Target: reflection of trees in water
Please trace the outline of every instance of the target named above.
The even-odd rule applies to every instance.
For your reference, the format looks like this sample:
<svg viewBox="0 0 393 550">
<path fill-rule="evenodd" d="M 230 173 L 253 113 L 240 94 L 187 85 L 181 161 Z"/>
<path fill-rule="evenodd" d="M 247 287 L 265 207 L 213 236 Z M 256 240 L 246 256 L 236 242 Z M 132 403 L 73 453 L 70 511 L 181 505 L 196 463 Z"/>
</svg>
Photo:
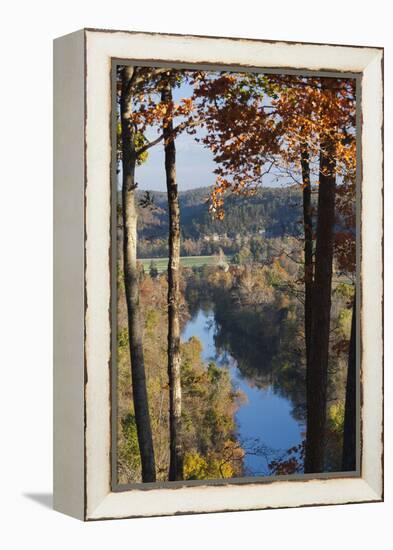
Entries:
<svg viewBox="0 0 393 550">
<path fill-rule="evenodd" d="M 189 304 L 191 314 L 195 316 L 200 309 L 207 314 L 215 313 L 206 323 L 206 329 L 214 331 L 214 342 L 217 354 L 215 360 L 217 364 L 237 369 L 237 376 L 246 381 L 249 386 L 261 389 L 272 387 L 275 394 L 288 400 L 292 406 L 291 414 L 296 421 L 304 423 L 306 414 L 305 393 L 305 376 L 303 352 L 295 337 L 300 333 L 300 326 L 295 326 L 302 321 L 295 320 L 288 324 L 288 308 L 283 308 L 278 311 L 271 307 L 251 311 L 243 308 L 229 308 L 222 296 L 202 299 Z M 238 434 L 237 438 L 244 453 L 244 457 L 256 457 L 257 466 L 249 467 L 243 462 L 243 476 L 263 476 L 302 473 L 304 458 L 304 442 L 290 449 L 279 449 L 270 447 L 259 438 L 241 438 Z"/>
<path fill-rule="evenodd" d="M 303 322 L 299 319 L 289 326 L 286 317 L 275 317 L 275 313 L 266 309 L 256 312 L 230 311 L 220 309 L 220 303 L 215 303 L 215 346 L 221 355 L 230 354 L 234 361 L 238 370 L 238 375 L 252 387 L 265 389 L 271 386 L 276 394 L 288 400 L 291 405 L 291 416 L 303 426 L 305 431 L 307 408 L 305 386 L 305 357 L 299 341 L 300 327 L 295 325 Z M 245 454 L 252 456 L 261 456 L 261 473 L 252 475 L 277 475 L 303 473 L 304 463 L 304 441 L 296 447 L 281 450 L 268 448 L 261 442 L 255 442 L 253 447 L 249 441 L 246 445 Z M 328 425 L 325 466 L 326 470 L 331 472 L 340 470 L 342 434 L 331 430 Z M 331 402 L 334 402 L 338 388 L 333 384 Z M 275 332 L 269 329 L 272 323 L 276 323 Z"/>
<path fill-rule="evenodd" d="M 252 469 L 247 467 L 245 462 L 243 465 L 243 475 L 247 477 L 281 475 L 286 475 L 300 473 L 304 472 L 304 440 L 299 444 L 288 449 L 276 449 L 268 446 L 259 438 L 238 438 L 245 457 L 256 457 L 260 459 L 256 468 L 254 464 Z"/>
<path fill-rule="evenodd" d="M 221 364 L 231 364 L 237 368 L 237 377 L 244 379 L 249 386 L 264 389 L 271 386 L 275 394 L 288 400 L 292 406 L 291 413 L 294 419 L 305 427 L 306 419 L 304 312 L 301 303 L 294 295 L 281 289 L 272 300 L 260 301 L 251 283 L 244 298 L 239 290 L 244 291 L 244 281 L 249 284 L 249 278 L 245 277 L 240 281 L 235 272 L 219 277 L 208 271 L 199 270 L 189 277 L 185 290 L 187 302 L 191 311 L 196 312 L 200 308 L 207 313 L 214 310 L 214 341 L 217 352 L 216 360 Z M 325 471 L 340 471 L 342 448 L 342 416 L 345 391 L 346 357 L 335 348 L 345 340 L 345 326 L 348 296 L 348 291 L 338 286 L 333 296 L 332 315 L 331 346 L 329 358 L 329 371 L 327 408 L 328 420 L 326 428 Z M 281 455 L 281 467 L 275 457 L 272 462 L 272 470 L 280 474 L 282 470 L 293 468 L 296 473 L 300 462 L 302 468 L 302 454 L 297 450 L 287 456 Z M 233 361 L 228 362 L 229 355 Z"/>
<path fill-rule="evenodd" d="M 213 304 L 209 295 L 204 296 L 200 294 L 197 290 L 191 289 L 190 290 L 187 286 L 185 295 L 186 297 L 187 305 L 190 316 L 193 318 L 197 315 L 198 311 L 201 310 L 206 313 L 207 313 L 213 309 Z"/>
<path fill-rule="evenodd" d="M 257 312 L 238 310 L 230 313 L 226 308 L 220 309 L 220 303 L 215 302 L 215 320 L 216 324 L 215 345 L 220 354 L 226 351 L 235 359 L 240 377 L 246 380 L 250 386 L 263 389 L 272 386 L 276 394 L 289 400 L 292 405 L 292 416 L 298 421 L 303 422 L 306 414 L 305 391 L 305 374 L 303 350 L 295 344 L 293 320 L 288 327 L 286 313 L 282 310 L 276 311 L 267 307 Z"/>
<path fill-rule="evenodd" d="M 244 456 L 255 457 L 259 458 L 260 460 L 256 469 L 254 465 L 252 470 L 245 465 L 243 467 L 243 476 L 267 476 L 271 475 L 271 469 L 270 464 L 275 460 L 279 460 L 283 454 L 283 451 L 272 448 L 268 446 L 258 438 L 246 438 L 240 440 L 242 448 L 244 452 Z"/>
</svg>

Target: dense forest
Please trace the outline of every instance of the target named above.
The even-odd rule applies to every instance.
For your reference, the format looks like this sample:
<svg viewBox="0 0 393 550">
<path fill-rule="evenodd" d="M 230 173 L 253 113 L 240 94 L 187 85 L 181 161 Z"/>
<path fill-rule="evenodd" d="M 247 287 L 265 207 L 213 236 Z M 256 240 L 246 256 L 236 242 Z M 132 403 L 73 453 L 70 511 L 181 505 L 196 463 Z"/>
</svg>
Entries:
<svg viewBox="0 0 393 550">
<path fill-rule="evenodd" d="M 306 373 L 303 305 L 300 285 L 296 283 L 302 270 L 295 258 L 301 258 L 300 242 L 294 238 L 266 238 L 266 245 L 280 253 L 269 253 L 265 262 L 248 260 L 224 269 L 217 258 L 217 264 L 181 269 L 181 328 L 185 327 L 201 307 L 214 309 L 216 325 L 215 344 L 218 350 L 228 350 L 235 359 L 241 376 L 258 388 L 273 387 L 276 393 L 286 398 L 291 404 L 291 414 L 302 427 L 306 424 Z M 266 475 L 292 474 L 304 471 L 304 440 L 294 449 L 271 449 L 262 441 L 241 439 L 236 422 L 236 411 L 248 398 L 232 383 L 228 368 L 211 359 L 204 361 L 202 355 L 203 344 L 197 336 L 193 336 L 181 344 L 182 369 L 183 423 L 187 436 L 184 440 L 184 479 L 226 478 L 250 475 L 245 466 L 246 455 L 259 456 L 261 463 L 267 462 Z M 139 269 L 141 309 L 144 331 L 145 364 L 156 458 L 157 479 L 165 481 L 169 464 L 168 397 L 166 358 L 167 347 L 165 326 L 167 322 L 165 307 L 168 282 L 165 275 L 143 270 L 141 263 Z M 341 470 L 341 451 L 344 425 L 346 350 L 350 336 L 351 310 L 348 305 L 353 293 L 353 284 L 342 276 L 335 283 L 332 312 L 332 332 L 330 340 L 330 371 L 328 391 L 326 460 L 325 467 L 327 471 Z M 134 412 L 132 408 L 125 301 L 121 294 L 118 306 L 118 353 L 120 408 L 119 413 L 119 479 L 123 484 L 140 479 L 141 471 Z M 121 268 L 118 273 L 120 290 L 124 284 Z M 285 251 L 291 251 L 290 258 Z"/>
<path fill-rule="evenodd" d="M 312 76 L 196 71 L 126 66 L 118 68 L 118 112 L 117 153 L 119 168 L 117 222 L 117 367 L 118 416 L 117 465 L 118 483 L 150 482 L 347 471 L 356 471 L 356 397 L 358 392 L 356 370 L 356 87 L 353 79 Z M 213 185 L 185 191 L 178 189 L 176 142 L 184 132 L 195 138 L 195 146 L 210 150 L 215 164 Z M 136 171 L 148 169 L 150 150 L 161 146 L 166 192 L 151 192 L 138 188 Z M 265 186 L 268 173 L 285 180 L 282 188 Z"/>
<path fill-rule="evenodd" d="M 243 396 L 232 387 L 228 371 L 219 367 L 213 362 L 206 364 L 201 358 L 201 343 L 196 337 L 181 345 L 183 411 L 182 415 L 184 434 L 184 479 L 231 478 L 242 474 L 242 451 L 236 439 L 236 429 L 234 414 Z M 167 353 L 166 330 L 167 316 L 165 310 L 167 287 L 165 278 L 152 278 L 141 273 L 140 287 L 144 333 L 144 346 L 148 393 L 151 397 L 150 407 L 155 453 L 157 480 L 167 480 L 169 461 L 169 429 L 167 412 L 169 405 L 169 397 L 165 362 Z M 120 397 L 118 447 L 119 480 L 123 483 L 131 482 L 141 478 L 141 463 L 137 437 L 134 407 L 130 408 L 131 398 L 131 381 L 128 356 L 128 344 L 125 302 L 120 298 L 118 313 L 120 330 L 118 336 L 119 385 L 118 389 Z M 182 314 L 182 325 L 189 316 L 187 304 L 183 301 Z M 223 455 L 231 459 L 223 463 Z M 119 286 L 123 280 L 120 275 Z"/>
<path fill-rule="evenodd" d="M 245 198 L 233 196 L 229 197 L 226 206 L 226 217 L 222 220 L 218 220 L 211 216 L 206 206 L 211 189 L 204 187 L 178 193 L 181 216 L 181 252 L 183 256 L 212 254 L 217 252 L 220 246 L 228 255 L 238 252 L 242 243 L 256 236 L 271 237 L 300 236 L 302 230 L 301 225 L 301 191 L 297 188 L 260 188 L 254 196 Z M 168 253 L 168 211 L 166 194 L 162 192 L 148 192 L 149 208 L 139 206 L 138 227 L 138 257 L 165 257 Z M 138 191 L 139 204 L 144 203 L 146 192 Z"/>
</svg>

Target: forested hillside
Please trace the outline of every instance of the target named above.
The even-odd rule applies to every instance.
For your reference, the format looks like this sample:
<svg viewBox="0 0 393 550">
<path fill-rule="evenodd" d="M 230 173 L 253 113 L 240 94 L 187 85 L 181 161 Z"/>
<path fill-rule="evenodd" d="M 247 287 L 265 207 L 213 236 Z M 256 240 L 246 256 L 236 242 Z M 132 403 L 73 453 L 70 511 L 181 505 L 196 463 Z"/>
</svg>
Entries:
<svg viewBox="0 0 393 550">
<path fill-rule="evenodd" d="M 118 68 L 116 122 L 118 131 L 117 154 L 119 179 L 117 247 L 117 346 L 114 350 L 117 398 L 117 475 L 119 483 L 198 480 L 302 473 L 355 472 L 359 466 L 357 458 L 359 421 L 356 404 L 359 396 L 357 365 L 356 230 L 357 84 L 354 78 L 276 74 L 217 72 L 126 65 Z M 196 137 L 188 142 L 195 152 L 208 148 L 214 169 L 181 146 L 184 135 Z M 287 179 L 282 187 L 268 187 L 271 176 Z M 183 191 L 185 183 L 190 187 L 211 181 L 214 186 Z M 181 178 L 183 165 L 197 180 Z M 146 191 L 149 182 L 156 183 L 160 193 Z M 162 149 L 157 156 L 148 152 L 160 144 Z"/>
<path fill-rule="evenodd" d="M 224 220 L 214 219 L 208 211 L 207 200 L 211 188 L 203 187 L 179 193 L 181 218 L 182 252 L 183 256 L 217 253 L 219 246 L 228 254 L 233 254 L 239 251 L 241 245 L 258 236 L 267 237 L 299 236 L 301 232 L 301 190 L 297 188 L 260 188 L 254 196 L 244 197 L 232 195 L 226 200 Z M 147 192 L 140 190 L 138 194 L 139 209 L 138 232 L 138 257 L 161 257 L 167 255 L 168 218 L 166 192 Z"/>
</svg>

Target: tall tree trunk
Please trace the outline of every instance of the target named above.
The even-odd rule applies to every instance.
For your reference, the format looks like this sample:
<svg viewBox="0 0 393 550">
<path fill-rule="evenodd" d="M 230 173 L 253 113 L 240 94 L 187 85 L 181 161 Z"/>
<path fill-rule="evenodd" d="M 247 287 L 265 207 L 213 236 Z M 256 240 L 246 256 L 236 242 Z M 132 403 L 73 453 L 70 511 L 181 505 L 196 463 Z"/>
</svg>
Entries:
<svg viewBox="0 0 393 550">
<path fill-rule="evenodd" d="M 305 342 L 306 346 L 306 372 L 310 367 L 310 352 L 311 330 L 312 302 L 313 268 L 313 240 L 311 192 L 311 182 L 310 177 L 309 154 L 306 144 L 302 144 L 301 153 L 301 161 L 303 192 L 303 218 L 304 240 L 304 276 L 305 292 L 304 315 Z"/>
<path fill-rule="evenodd" d="M 154 452 L 147 393 L 143 348 L 143 332 L 141 321 L 139 298 L 139 285 L 137 263 L 137 220 L 135 170 L 137 158 L 134 143 L 134 132 L 130 117 L 132 110 L 132 84 L 135 73 L 134 67 L 124 67 L 122 79 L 121 114 L 122 138 L 122 166 L 123 170 L 122 193 L 124 276 L 126 300 L 127 305 L 129 342 L 131 365 L 132 388 L 137 434 L 141 458 L 142 476 L 142 482 L 152 482 L 156 481 Z"/>
<path fill-rule="evenodd" d="M 320 153 L 318 207 L 315 260 L 315 272 L 312 295 L 312 304 L 310 348 L 310 366 L 306 383 L 307 403 L 307 427 L 305 469 L 305 473 L 316 473 L 324 471 L 325 432 L 327 396 L 328 369 L 332 277 L 335 213 L 335 188 L 336 184 L 335 165 L 335 148 L 333 140 L 327 135 L 321 144 Z M 327 81 L 325 85 L 330 86 Z"/>
<path fill-rule="evenodd" d="M 354 297 L 349 350 L 346 391 L 344 425 L 342 466 L 343 471 L 352 471 L 356 470 L 356 293 Z"/>
<path fill-rule="evenodd" d="M 180 259 L 180 213 L 176 175 L 176 150 L 173 132 L 173 121 L 168 118 L 163 125 L 166 177 L 169 217 L 169 241 L 168 284 L 168 365 L 169 389 L 170 453 L 169 481 L 183 480 L 183 454 L 181 417 L 182 411 L 181 378 L 180 334 L 179 311 L 180 285 L 179 275 Z M 161 95 L 162 102 L 172 102 L 172 90 L 169 80 Z"/>
</svg>

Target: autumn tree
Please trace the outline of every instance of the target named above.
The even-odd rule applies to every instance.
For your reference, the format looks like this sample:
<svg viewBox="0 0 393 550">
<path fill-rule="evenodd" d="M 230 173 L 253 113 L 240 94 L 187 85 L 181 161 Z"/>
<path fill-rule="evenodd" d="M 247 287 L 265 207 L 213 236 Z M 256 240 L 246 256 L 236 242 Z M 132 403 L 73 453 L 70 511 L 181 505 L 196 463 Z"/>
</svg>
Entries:
<svg viewBox="0 0 393 550">
<path fill-rule="evenodd" d="M 280 119 L 286 146 L 281 154 L 286 168 L 291 167 L 302 176 L 303 197 L 305 316 L 305 331 L 307 374 L 307 436 L 305 458 L 305 472 L 315 472 L 324 471 L 324 452 L 329 353 L 330 317 L 332 286 L 333 260 L 335 251 L 343 256 L 342 245 L 349 242 L 341 226 L 339 231 L 336 226 L 344 224 L 343 208 L 336 208 L 338 189 L 341 198 L 340 205 L 353 206 L 353 186 L 347 186 L 348 182 L 354 183 L 356 171 L 355 106 L 355 82 L 350 79 L 340 79 L 313 77 L 309 78 L 291 77 L 292 82 L 282 90 L 274 104 Z M 314 165 L 314 185 L 318 192 L 318 200 L 316 208 L 315 246 L 313 262 L 313 251 L 312 182 L 311 177 Z M 354 221 L 353 214 L 345 219 Z M 336 216 L 341 209 L 340 219 Z"/>
<path fill-rule="evenodd" d="M 344 344 L 344 348 L 348 353 L 346 385 L 343 434 L 342 471 L 356 471 L 356 404 L 357 400 L 356 349 L 357 336 L 356 309 L 356 240 L 355 236 L 356 214 L 355 208 L 356 172 L 356 162 L 353 158 L 352 166 L 350 166 L 342 184 L 336 188 L 336 200 L 337 222 L 341 228 L 336 232 L 335 245 L 335 257 L 338 271 L 354 281 L 352 287 L 353 291 L 350 295 L 347 306 L 352 310 L 352 316 L 349 342 L 339 342 L 339 345 Z"/>
<path fill-rule="evenodd" d="M 346 177 L 356 163 L 355 120 L 355 99 L 354 80 L 278 75 L 274 76 L 225 74 L 214 80 L 203 79 L 197 92 L 201 99 L 201 106 L 208 114 L 208 134 L 203 141 L 212 151 L 219 166 L 216 170 L 217 178 L 211 197 L 211 211 L 219 218 L 223 217 L 224 196 L 229 192 L 240 194 L 252 194 L 261 185 L 272 168 L 276 174 L 283 175 L 303 189 L 304 268 L 305 304 L 305 331 L 307 375 L 307 439 L 304 468 L 309 472 L 323 471 L 326 412 L 332 275 L 335 234 L 335 206 L 337 181 Z M 314 187 L 318 190 L 317 225 L 314 232 L 312 210 L 312 178 L 314 174 Z"/>
<path fill-rule="evenodd" d="M 316 183 L 318 187 L 317 220 L 315 235 L 315 248 L 314 269 L 311 292 L 310 324 L 311 330 L 308 344 L 306 385 L 307 389 L 307 431 L 305 465 L 305 472 L 324 472 L 324 459 L 330 332 L 330 319 L 332 288 L 333 262 L 335 247 L 337 215 L 336 204 L 336 194 L 341 178 L 348 178 L 356 163 L 354 126 L 355 122 L 354 94 L 353 81 L 328 78 L 321 78 L 319 83 L 314 81 L 314 93 L 310 93 L 307 102 L 312 98 L 314 102 L 300 119 L 300 129 L 306 124 L 305 116 L 312 121 L 308 133 L 318 148 L 319 163 Z"/>
<path fill-rule="evenodd" d="M 309 361 L 306 380 L 307 394 L 307 430 L 305 464 L 305 472 L 324 472 L 324 457 L 328 372 L 330 321 L 333 263 L 334 229 L 335 217 L 335 198 L 336 176 L 335 144 L 329 126 L 325 134 L 321 139 L 320 146 L 317 219 L 314 279 L 312 285 L 312 304 Z M 331 79 L 323 79 L 324 91 L 331 91 Z M 332 131 L 336 130 L 332 123 Z"/>
<path fill-rule="evenodd" d="M 307 394 L 307 437 L 305 453 L 305 471 L 310 472 L 323 471 L 326 414 L 333 257 L 345 256 L 345 249 L 351 248 L 350 239 L 342 236 L 342 231 L 336 231 L 337 211 L 342 215 L 352 202 L 348 200 L 356 172 L 355 103 L 354 85 L 352 80 L 297 76 L 224 73 L 179 72 L 162 69 L 150 76 L 149 85 L 140 88 L 133 97 L 138 108 L 133 110 L 131 118 L 137 159 L 156 143 L 164 142 L 168 203 L 170 216 L 168 282 L 168 368 L 170 387 L 171 462 L 170 479 L 181 479 L 181 389 L 178 375 L 180 371 L 178 313 L 178 277 L 180 246 L 179 215 L 176 175 L 176 135 L 185 130 L 193 133 L 197 124 L 203 128 L 202 142 L 212 150 L 216 164 L 216 183 L 211 194 L 210 212 L 218 218 L 223 218 L 224 197 L 229 193 L 251 196 L 271 172 L 303 187 L 304 271 L 304 327 L 306 348 Z M 172 88 L 180 79 L 187 78 L 194 88 L 194 98 L 183 99 L 177 106 L 173 101 Z M 159 136 L 151 142 L 146 139 L 146 129 L 156 126 Z M 314 214 L 312 197 L 314 193 L 319 194 Z M 176 126 L 173 121 L 180 116 L 182 121 Z"/>
<path fill-rule="evenodd" d="M 123 251 L 123 266 L 128 319 L 129 345 L 131 365 L 132 388 L 138 441 L 141 458 L 143 482 L 152 482 L 156 481 L 155 461 L 147 392 L 143 348 L 143 338 L 141 318 L 139 303 L 139 282 L 136 251 L 137 235 L 137 218 L 135 168 L 142 154 L 141 149 L 137 148 L 138 136 L 132 121 L 133 95 L 141 77 L 139 69 L 131 66 L 123 67 L 121 78 L 120 105 L 121 136 L 122 178 Z"/>
<path fill-rule="evenodd" d="M 172 88 L 177 87 L 187 78 L 187 72 L 167 69 L 162 71 L 157 75 L 149 75 L 150 79 L 134 98 L 137 102 L 137 108 L 133 114 L 132 120 L 139 133 L 144 136 L 144 140 L 148 144 L 141 147 L 141 151 L 161 141 L 164 145 L 165 167 L 169 216 L 169 225 L 168 242 L 169 250 L 168 273 L 168 295 L 167 299 L 168 313 L 168 330 L 167 347 L 169 391 L 170 464 L 168 477 L 170 481 L 183 479 L 183 464 L 182 425 L 181 421 L 182 413 L 181 378 L 180 333 L 179 308 L 180 298 L 180 211 L 176 173 L 176 152 L 175 139 L 182 131 L 195 132 L 194 128 L 199 124 L 199 118 L 194 116 L 192 101 L 188 98 L 184 98 L 177 104 L 173 101 Z M 147 131 L 155 128 L 160 135 L 151 142 L 147 142 L 146 135 Z M 180 119 L 179 123 L 175 126 L 174 119 Z"/>
<path fill-rule="evenodd" d="M 170 452 L 169 481 L 183 479 L 183 463 L 182 426 L 181 367 L 179 305 L 180 297 L 180 211 L 176 173 L 176 149 L 173 131 L 173 119 L 170 115 L 169 107 L 173 104 L 172 89 L 172 84 L 169 79 L 164 85 L 161 94 L 161 100 L 168 108 L 163 120 L 163 125 L 166 179 L 169 217 L 169 243 L 168 282 L 168 371 L 170 396 L 169 400 L 170 408 L 169 414 L 170 420 Z"/>
</svg>

